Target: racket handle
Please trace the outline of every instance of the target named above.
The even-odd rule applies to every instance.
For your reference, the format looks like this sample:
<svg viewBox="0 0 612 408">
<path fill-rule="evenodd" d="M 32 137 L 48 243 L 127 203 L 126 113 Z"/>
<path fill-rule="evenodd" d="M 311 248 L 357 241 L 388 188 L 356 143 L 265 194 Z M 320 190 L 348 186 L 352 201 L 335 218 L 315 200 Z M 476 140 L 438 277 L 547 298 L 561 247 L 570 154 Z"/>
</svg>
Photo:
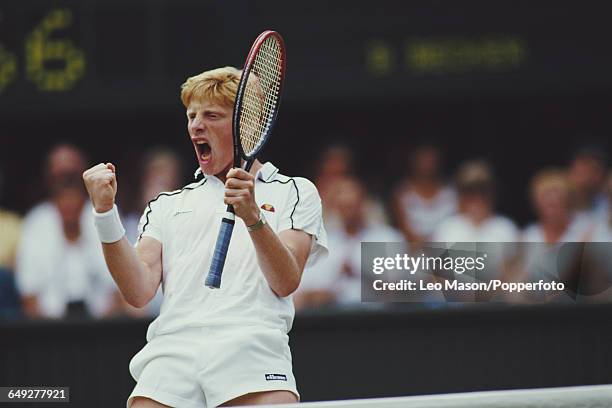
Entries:
<svg viewBox="0 0 612 408">
<path fill-rule="evenodd" d="M 235 222 L 235 215 L 231 212 L 228 211 L 222 220 L 222 221 L 214 251 L 213 257 L 209 272 L 205 281 L 205 285 L 210 288 L 220 288 L 221 282 L 221 277 L 223 270 Z"/>
</svg>

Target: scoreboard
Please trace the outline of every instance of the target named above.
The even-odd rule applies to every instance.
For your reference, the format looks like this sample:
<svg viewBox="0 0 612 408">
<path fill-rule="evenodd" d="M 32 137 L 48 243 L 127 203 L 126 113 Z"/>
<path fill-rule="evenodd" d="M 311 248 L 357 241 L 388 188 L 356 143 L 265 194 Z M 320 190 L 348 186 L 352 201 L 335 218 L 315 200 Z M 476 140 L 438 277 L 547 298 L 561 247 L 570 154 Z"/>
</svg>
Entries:
<svg viewBox="0 0 612 408">
<path fill-rule="evenodd" d="M 395 0 L 378 0 L 374 2 L 311 0 L 304 2 L 238 0 L 229 2 L 221 0 L 56 0 L 3 0 L 0 4 L 0 115 L 46 111 L 112 110 L 123 109 L 164 109 L 179 106 L 178 89 L 186 77 L 214 67 L 226 65 L 241 66 L 252 40 L 264 29 L 275 29 L 285 37 L 288 51 L 288 73 L 285 101 L 296 104 L 355 103 L 376 103 L 422 97 L 527 92 L 599 91 L 611 89 L 612 54 L 609 49 L 612 27 L 606 20 L 605 2 L 447 0 L 410 2 Z"/>
<path fill-rule="evenodd" d="M 27 81 L 31 82 L 35 89 L 41 92 L 50 91 L 65 91 L 71 89 L 85 76 L 85 54 L 68 36 L 64 38 L 54 38 L 55 33 L 67 32 L 73 27 L 73 11 L 68 8 L 49 8 L 48 12 L 44 14 L 38 23 L 27 34 L 23 39 L 23 72 Z M 0 91 L 3 91 L 15 81 L 20 71 L 17 54 L 0 45 Z"/>
</svg>

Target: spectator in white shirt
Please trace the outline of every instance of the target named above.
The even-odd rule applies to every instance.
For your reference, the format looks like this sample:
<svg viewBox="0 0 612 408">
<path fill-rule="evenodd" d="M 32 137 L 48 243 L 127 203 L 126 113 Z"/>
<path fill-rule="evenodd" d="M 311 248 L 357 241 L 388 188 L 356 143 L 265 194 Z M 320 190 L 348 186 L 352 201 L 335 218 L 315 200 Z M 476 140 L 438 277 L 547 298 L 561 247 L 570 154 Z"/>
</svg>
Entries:
<svg viewBox="0 0 612 408">
<path fill-rule="evenodd" d="M 514 223 L 508 218 L 495 213 L 494 202 L 495 182 L 489 165 L 483 161 L 471 161 L 463 164 L 458 171 L 456 179 L 456 187 L 459 197 L 459 213 L 443 220 L 434 233 L 434 241 L 443 242 L 515 242 L 518 237 L 518 231 Z"/>
<path fill-rule="evenodd" d="M 544 242 L 550 244 L 561 242 L 579 242 L 587 240 L 593 224 L 589 218 L 581 215 L 576 215 L 572 204 L 572 190 L 566 172 L 558 169 L 545 169 L 536 174 L 531 183 L 531 199 L 538 217 L 538 222 L 530 225 L 525 229 L 522 240 L 528 242 Z"/>
<path fill-rule="evenodd" d="M 347 177 L 351 177 L 354 173 L 354 154 L 348 146 L 341 144 L 332 144 L 325 149 L 320 155 L 320 159 L 316 161 L 318 165 L 314 182 L 320 194 L 322 202 L 325 226 L 326 228 L 338 228 L 341 224 L 339 210 L 336 203 L 337 194 L 336 193 L 336 184 L 341 182 Z M 366 200 L 368 222 L 385 224 L 387 219 L 382 201 L 377 197 L 369 195 Z"/>
<path fill-rule="evenodd" d="M 16 280 L 26 315 L 32 317 L 59 318 L 71 315 L 85 315 L 101 317 L 111 312 L 116 304 L 116 291 L 105 265 L 100 244 L 93 226 L 93 217 L 91 206 L 86 203 L 87 196 L 81 182 L 81 173 L 85 167 L 85 160 L 83 154 L 73 146 L 61 145 L 51 151 L 45 170 L 51 195 L 50 199 L 34 207 L 25 217 L 16 259 Z"/>
<path fill-rule="evenodd" d="M 328 230 L 328 239 L 330 251 L 328 258 L 311 268 L 307 268 L 304 272 L 301 285 L 294 297 L 296 308 L 314 307 L 328 303 L 351 304 L 359 304 L 361 299 L 361 273 L 360 266 L 361 242 L 398 242 L 403 241 L 403 236 L 396 230 L 383 224 L 368 222 L 368 215 L 367 196 L 364 186 L 357 178 L 346 177 L 336 183 L 334 191 L 336 207 L 338 211 L 339 223 Z"/>
<path fill-rule="evenodd" d="M 463 252 L 467 251 L 476 254 L 486 254 L 487 258 L 485 269 L 471 276 L 463 275 L 462 279 L 473 279 L 477 281 L 488 281 L 494 279 L 499 279 L 507 281 L 512 279 L 510 265 L 515 256 L 515 249 L 513 244 L 518 238 L 518 229 L 510 219 L 496 213 L 494 204 L 495 188 L 495 182 L 491 169 L 486 162 L 478 160 L 464 163 L 458 170 L 455 182 L 458 195 L 459 213 L 449 217 L 442 222 L 435 231 L 433 242 L 444 242 L 446 246 Z M 487 292 L 478 292 L 458 297 L 456 300 L 486 300 L 495 294 Z M 477 296 L 472 299 L 469 296 Z"/>
<path fill-rule="evenodd" d="M 333 144 L 326 148 L 321 154 L 319 160 L 317 160 L 318 166 L 314 182 L 320 194 L 324 209 L 325 219 L 336 215 L 334 208 L 328 208 L 333 201 L 336 182 L 348 176 L 353 173 L 353 154 L 349 148 L 341 144 Z"/>
<path fill-rule="evenodd" d="M 406 179 L 400 182 L 393 199 L 393 208 L 399 227 L 408 242 L 419 243 L 429 241 L 440 222 L 456 212 L 457 206 L 456 194 L 452 188 L 444 183 L 442 179 L 442 159 L 440 151 L 434 144 L 424 144 L 417 147 L 411 155 L 409 162 L 410 169 Z"/>
<path fill-rule="evenodd" d="M 602 247 L 596 246 L 587 246 L 578 243 L 591 240 L 595 227 L 594 218 L 582 212 L 576 213 L 574 205 L 574 191 L 566 172 L 558 169 L 546 169 L 536 174 L 531 185 L 531 198 L 539 220 L 526 228 L 523 234 L 523 241 L 531 243 L 523 247 L 525 280 L 536 281 L 542 279 L 546 281 L 555 280 L 565 282 L 567 293 L 538 293 L 531 295 L 529 299 L 546 300 L 564 300 L 577 299 L 580 291 L 586 292 L 595 287 L 601 287 L 608 278 L 608 272 L 601 268 L 591 268 L 589 258 L 596 263 L 602 263 L 602 260 L 609 259 L 608 251 L 601 251 Z"/>
</svg>

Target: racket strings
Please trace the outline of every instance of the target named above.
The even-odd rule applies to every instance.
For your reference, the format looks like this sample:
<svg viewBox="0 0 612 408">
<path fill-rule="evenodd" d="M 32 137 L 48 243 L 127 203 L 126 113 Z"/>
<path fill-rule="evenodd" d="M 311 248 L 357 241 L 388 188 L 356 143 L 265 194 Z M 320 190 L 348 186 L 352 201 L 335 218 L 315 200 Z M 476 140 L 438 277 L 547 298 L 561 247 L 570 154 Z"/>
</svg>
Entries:
<svg viewBox="0 0 612 408">
<path fill-rule="evenodd" d="M 281 47 L 277 39 L 272 36 L 266 39 L 261 46 L 256 56 L 247 82 L 241 111 L 240 126 L 240 133 L 241 145 L 246 156 L 251 155 L 263 141 L 263 136 L 268 133 L 279 99 L 280 87 L 282 72 L 282 52 Z"/>
</svg>

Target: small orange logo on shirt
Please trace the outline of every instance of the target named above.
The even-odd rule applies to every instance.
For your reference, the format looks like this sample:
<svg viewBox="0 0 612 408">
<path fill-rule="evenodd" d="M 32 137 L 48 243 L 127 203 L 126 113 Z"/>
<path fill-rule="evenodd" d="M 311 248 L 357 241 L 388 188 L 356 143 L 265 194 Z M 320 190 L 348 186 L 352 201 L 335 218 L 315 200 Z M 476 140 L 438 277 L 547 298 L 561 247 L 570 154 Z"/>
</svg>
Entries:
<svg viewBox="0 0 612 408">
<path fill-rule="evenodd" d="M 264 204 L 260 207 L 264 210 L 271 212 L 275 212 L 275 207 L 270 204 Z"/>
</svg>

